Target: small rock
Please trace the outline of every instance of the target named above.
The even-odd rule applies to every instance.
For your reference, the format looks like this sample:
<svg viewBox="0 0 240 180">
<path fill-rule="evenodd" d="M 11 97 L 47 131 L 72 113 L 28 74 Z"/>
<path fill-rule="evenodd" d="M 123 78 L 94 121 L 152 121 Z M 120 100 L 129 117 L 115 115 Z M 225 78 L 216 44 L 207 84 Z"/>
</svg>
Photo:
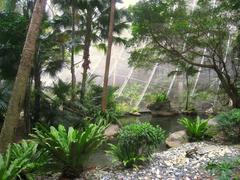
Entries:
<svg viewBox="0 0 240 180">
<path fill-rule="evenodd" d="M 107 138 L 111 138 L 118 134 L 118 133 L 120 129 L 119 125 L 113 124 L 112 124 L 105 130 L 104 134 Z"/>
</svg>

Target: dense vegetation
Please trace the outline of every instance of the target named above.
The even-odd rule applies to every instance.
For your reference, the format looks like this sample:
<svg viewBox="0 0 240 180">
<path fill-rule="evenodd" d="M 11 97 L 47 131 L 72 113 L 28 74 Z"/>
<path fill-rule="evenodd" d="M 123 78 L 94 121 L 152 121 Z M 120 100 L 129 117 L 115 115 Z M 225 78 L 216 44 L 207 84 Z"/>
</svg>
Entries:
<svg viewBox="0 0 240 180">
<path fill-rule="evenodd" d="M 240 140 L 240 25 L 240 3 L 233 0 L 222 0 L 214 4 L 208 0 L 200 0 L 191 6 L 184 0 L 141 0 L 127 9 L 116 5 L 124 2 L 117 0 L 70 0 L 0 0 L 0 154 L 0 180 L 44 178 L 48 173 L 61 173 L 60 178 L 79 178 L 85 169 L 90 157 L 100 149 L 115 162 L 125 168 L 135 168 L 151 160 L 152 154 L 160 149 L 164 142 L 168 133 L 164 128 L 157 125 L 150 120 L 139 120 L 132 122 L 119 122 L 120 117 L 141 116 L 140 110 L 150 109 L 152 116 L 161 114 L 179 119 L 178 123 L 187 135 L 189 142 L 217 139 L 218 143 L 238 144 Z M 112 44 L 122 46 L 130 53 L 129 64 L 132 69 L 119 87 L 109 85 L 111 53 Z M 207 165 L 207 169 L 225 179 L 237 177 L 239 168 L 239 157 L 235 160 L 229 160 L 218 162 L 213 161 Z M 103 86 L 97 81 L 99 77 L 90 71 L 90 66 L 93 56 L 92 47 L 106 54 L 106 64 L 103 79 Z M 168 90 L 160 83 L 150 85 L 153 81 L 156 67 L 167 64 L 174 68 L 165 78 L 171 78 Z M 152 74 L 148 81 L 141 81 L 127 85 L 132 75 L 134 69 L 152 70 Z M 205 118 L 207 111 L 198 111 L 199 99 L 211 105 L 211 113 L 209 117 L 217 115 L 214 119 L 217 124 L 212 134 L 211 126 Z M 209 82 L 208 88 L 197 89 L 200 73 L 206 70 L 214 74 L 215 82 Z M 171 91 L 178 76 L 183 78 L 181 97 Z M 106 132 L 114 126 L 120 128 L 116 134 L 108 136 Z M 68 81 L 58 77 L 61 72 L 68 72 L 70 77 Z M 170 102 L 178 98 L 183 100 L 176 103 Z M 131 30 L 131 37 L 123 35 Z M 77 74 L 79 67 L 79 63 L 82 74 Z M 46 83 L 45 79 L 52 80 L 50 84 Z"/>
</svg>

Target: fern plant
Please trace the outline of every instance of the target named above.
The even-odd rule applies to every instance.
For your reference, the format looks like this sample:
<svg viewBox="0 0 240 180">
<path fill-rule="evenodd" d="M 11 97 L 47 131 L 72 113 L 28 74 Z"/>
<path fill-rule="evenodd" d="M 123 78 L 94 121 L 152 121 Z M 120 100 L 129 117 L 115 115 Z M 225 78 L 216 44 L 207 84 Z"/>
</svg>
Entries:
<svg viewBox="0 0 240 180">
<path fill-rule="evenodd" d="M 0 154 L 0 179 L 3 180 L 13 180 L 17 178 L 22 179 L 34 179 L 34 173 L 36 173 L 40 171 L 47 163 L 48 156 L 46 151 L 40 150 L 38 148 L 38 144 L 33 141 L 28 141 L 24 140 L 20 142 L 22 143 L 16 144 L 10 144 L 4 154 Z"/>
<path fill-rule="evenodd" d="M 50 127 L 50 129 L 40 126 L 34 129 L 34 134 L 32 135 L 39 144 L 45 149 L 49 152 L 54 164 L 55 169 L 62 172 L 62 178 L 74 178 L 79 177 L 80 173 L 83 171 L 83 167 L 84 163 L 88 160 L 90 155 L 103 143 L 104 139 L 104 134 L 105 126 L 102 125 L 90 124 L 85 130 L 81 132 L 71 127 L 67 129 L 63 126 L 59 124 L 58 128 Z"/>
<path fill-rule="evenodd" d="M 185 128 L 188 135 L 191 141 L 197 141 L 203 139 L 208 128 L 208 122 L 207 120 L 203 120 L 198 117 L 194 120 L 192 120 L 188 118 L 184 117 L 179 120 L 179 123 Z"/>
</svg>

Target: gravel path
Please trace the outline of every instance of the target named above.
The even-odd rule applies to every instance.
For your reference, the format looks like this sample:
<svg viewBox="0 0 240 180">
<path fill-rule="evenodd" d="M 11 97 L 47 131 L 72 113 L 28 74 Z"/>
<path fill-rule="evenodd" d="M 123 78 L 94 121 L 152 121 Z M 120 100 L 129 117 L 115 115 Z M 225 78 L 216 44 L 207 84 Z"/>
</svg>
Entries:
<svg viewBox="0 0 240 180">
<path fill-rule="evenodd" d="M 235 157 L 240 155 L 240 146 L 228 146 L 206 143 L 208 142 L 201 142 L 197 143 L 188 143 L 181 146 L 177 148 L 173 148 L 163 152 L 153 154 L 153 158 L 150 163 L 138 169 L 126 170 L 120 170 L 114 169 L 106 171 L 100 170 L 96 170 L 85 173 L 82 179 L 107 180 L 157 180 L 161 179 L 165 180 L 176 180 L 205 179 L 215 179 L 205 170 L 206 164 L 212 160 L 216 160 L 221 159 L 225 156 L 230 157 Z"/>
</svg>

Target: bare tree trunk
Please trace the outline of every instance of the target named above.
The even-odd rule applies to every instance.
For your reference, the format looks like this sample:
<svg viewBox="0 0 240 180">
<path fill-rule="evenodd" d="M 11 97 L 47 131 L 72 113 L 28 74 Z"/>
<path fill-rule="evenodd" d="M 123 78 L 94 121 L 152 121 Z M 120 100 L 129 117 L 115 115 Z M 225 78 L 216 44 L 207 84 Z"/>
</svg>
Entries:
<svg viewBox="0 0 240 180">
<path fill-rule="evenodd" d="M 89 56 L 90 52 L 89 54 L 91 44 L 92 28 L 92 13 L 90 9 L 88 9 L 86 20 L 86 30 L 84 46 L 83 59 L 83 65 L 82 63 L 83 70 L 81 86 L 80 99 L 82 103 L 84 100 L 86 88 L 87 74 L 87 72 L 89 68 L 90 63 Z"/>
<path fill-rule="evenodd" d="M 37 0 L 34 9 L 30 24 L 27 35 L 23 50 L 22 55 L 19 66 L 11 97 L 9 103 L 7 112 L 0 136 L 0 151 L 3 152 L 7 148 L 8 144 L 13 141 L 17 125 L 18 125 L 20 112 L 22 111 L 27 86 L 32 66 L 32 63 L 34 56 L 36 46 L 36 42 L 39 34 L 40 28 L 41 23 L 47 0 Z"/>
<path fill-rule="evenodd" d="M 190 91 L 189 86 L 189 78 L 187 73 L 187 71 L 185 75 L 186 81 L 187 92 L 186 99 L 185 110 L 187 111 L 189 108 L 189 96 L 190 92 L 188 91 Z"/>
<path fill-rule="evenodd" d="M 32 82 L 32 78 L 29 78 L 28 84 L 25 97 L 24 106 L 24 130 L 25 130 L 24 134 L 25 138 L 31 131 L 32 123 L 32 119 L 30 111 L 31 107 L 30 98 L 31 100 L 31 90 Z"/>
<path fill-rule="evenodd" d="M 39 121 L 40 117 L 41 100 L 41 69 L 42 63 L 40 62 L 41 60 L 39 52 L 40 50 L 40 45 L 38 48 L 38 52 L 36 56 L 35 55 L 34 66 L 34 120 L 33 124 Z"/>
<path fill-rule="evenodd" d="M 236 83 L 232 83 L 230 79 L 230 75 L 226 73 L 222 73 L 222 71 L 217 67 L 214 68 L 214 69 L 217 74 L 219 79 L 221 83 L 221 85 L 225 92 L 232 101 L 232 107 L 235 108 L 240 108 L 240 95 L 238 91 L 237 85 Z"/>
<path fill-rule="evenodd" d="M 75 53 L 75 41 L 74 43 L 75 39 L 75 10 L 76 12 L 74 2 L 73 0 L 72 9 L 72 41 L 71 56 L 71 70 L 72 82 L 71 80 L 72 88 L 72 99 L 75 99 L 75 92 L 76 82 L 75 67 L 74 55 Z"/>
<path fill-rule="evenodd" d="M 109 25 L 108 40 L 108 45 L 106 61 L 105 69 L 104 80 L 103 88 L 102 99 L 102 111 L 105 111 L 107 107 L 107 103 L 108 87 L 108 80 L 110 64 L 111 56 L 111 51 L 113 39 L 114 20 L 115 12 L 115 0 L 111 0 L 111 8 L 110 21 Z"/>
</svg>

